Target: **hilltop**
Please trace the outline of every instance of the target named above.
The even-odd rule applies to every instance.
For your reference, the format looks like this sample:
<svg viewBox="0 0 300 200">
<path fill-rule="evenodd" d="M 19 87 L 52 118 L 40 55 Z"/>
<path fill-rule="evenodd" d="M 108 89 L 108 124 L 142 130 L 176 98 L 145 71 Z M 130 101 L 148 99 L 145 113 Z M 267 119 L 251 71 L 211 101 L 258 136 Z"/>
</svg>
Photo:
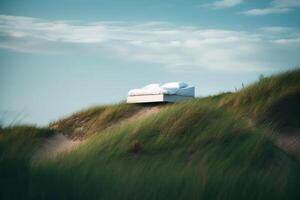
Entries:
<svg viewBox="0 0 300 200">
<path fill-rule="evenodd" d="M 28 126 L 1 128 L 0 135 L 0 153 L 1 199 L 168 199 L 295 199 L 299 198 L 300 172 L 299 149 L 300 119 L 300 70 L 298 69 L 262 79 L 235 93 L 226 93 L 174 104 L 133 105 L 124 103 L 90 108 L 51 123 L 49 127 L 39 128 Z M 43 154 L 37 159 L 33 156 L 60 133 L 68 141 L 80 141 L 76 147 L 53 154 Z"/>
</svg>

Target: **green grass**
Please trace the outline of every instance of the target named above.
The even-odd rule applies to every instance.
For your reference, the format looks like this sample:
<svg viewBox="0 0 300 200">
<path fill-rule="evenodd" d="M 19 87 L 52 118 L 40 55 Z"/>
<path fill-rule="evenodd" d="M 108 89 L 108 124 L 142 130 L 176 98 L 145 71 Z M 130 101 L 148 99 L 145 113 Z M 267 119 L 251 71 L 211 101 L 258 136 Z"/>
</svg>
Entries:
<svg viewBox="0 0 300 200">
<path fill-rule="evenodd" d="M 129 118 L 143 109 L 151 106 L 144 104 L 136 105 L 138 104 L 128 104 L 124 102 L 120 102 L 122 103 L 112 105 L 100 106 L 93 107 L 77 112 L 70 116 L 51 123 L 49 127 L 52 129 L 62 133 L 72 138 L 83 138 L 91 135 L 104 129 L 114 125 L 119 122 L 127 118 Z M 156 104 L 154 106 L 158 107 L 162 105 Z"/>
<path fill-rule="evenodd" d="M 35 185 L 42 194 L 54 194 L 72 199 L 154 199 L 282 199 L 296 199 L 298 194 L 297 188 L 300 183 L 299 170 L 299 163 L 277 148 L 264 133 L 267 130 L 250 128 L 242 121 L 234 118 L 230 113 L 212 107 L 199 105 L 196 101 L 172 106 L 158 114 L 137 122 L 125 124 L 120 128 L 110 130 L 105 134 L 97 134 L 79 149 L 71 153 L 52 160 L 48 160 L 35 167 L 35 176 L 37 181 Z M 47 180 L 48 187 L 40 187 L 43 180 Z M 45 199 L 55 198 L 55 196 L 49 196 Z M 41 198 L 37 192 L 35 198 Z"/>
<path fill-rule="evenodd" d="M 132 104 L 121 103 L 119 104 L 93 107 L 76 113 L 69 117 L 51 123 L 50 128 L 54 129 L 59 132 L 61 132 L 71 137 L 76 138 L 85 137 L 110 126 L 117 122 L 123 118 L 126 118 L 131 116 L 140 110 L 141 106 L 136 105 Z"/>
<path fill-rule="evenodd" d="M 2 128 L 0 130 L 0 189 L 0 199 L 21 199 L 28 195 L 28 189 L 30 182 L 31 157 L 34 152 L 45 138 L 50 136 L 54 133 L 50 130 L 45 128 L 38 128 L 30 126 L 14 126 L 16 127 Z"/>
<path fill-rule="evenodd" d="M 226 93 L 214 96 L 166 106 L 158 112 L 144 118 L 127 121 L 118 126 L 112 127 L 112 125 L 141 111 L 144 106 L 128 105 L 123 103 L 110 106 L 95 107 L 75 114 L 51 124 L 49 128 L 22 127 L 0 128 L 0 199 L 7 199 L 194 199 L 298 199 L 300 182 L 300 161 L 277 147 L 272 138 L 272 130 L 278 128 L 299 128 L 299 112 L 296 112 L 298 108 L 296 104 L 299 92 L 300 69 L 274 76 L 264 79 L 236 93 Z M 57 157 L 33 162 L 30 156 L 45 138 L 49 137 L 55 131 L 60 131 L 72 137 L 87 137 L 87 142 L 72 152 L 61 154 Z"/>
<path fill-rule="evenodd" d="M 278 75 L 274 75 L 260 80 L 236 93 L 226 93 L 201 99 L 199 101 L 215 105 L 219 107 L 224 108 L 249 119 L 254 123 L 259 124 L 269 124 L 277 128 L 289 129 L 290 128 L 300 128 L 300 103 L 300 69 L 289 71 L 287 71 Z"/>
</svg>

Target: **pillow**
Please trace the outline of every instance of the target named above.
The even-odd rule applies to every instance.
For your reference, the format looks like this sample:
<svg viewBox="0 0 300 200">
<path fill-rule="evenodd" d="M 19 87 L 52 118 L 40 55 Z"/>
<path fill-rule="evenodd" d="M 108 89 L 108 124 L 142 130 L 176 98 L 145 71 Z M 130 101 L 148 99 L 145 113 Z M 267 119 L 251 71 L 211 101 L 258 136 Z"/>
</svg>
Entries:
<svg viewBox="0 0 300 200">
<path fill-rule="evenodd" d="M 176 89 L 184 88 L 188 86 L 186 83 L 180 82 L 169 82 L 164 84 L 160 87 L 165 88 L 178 88 Z"/>
<path fill-rule="evenodd" d="M 141 89 L 149 90 L 151 90 L 155 89 L 160 88 L 160 85 L 158 84 L 151 84 L 147 85 Z"/>
</svg>

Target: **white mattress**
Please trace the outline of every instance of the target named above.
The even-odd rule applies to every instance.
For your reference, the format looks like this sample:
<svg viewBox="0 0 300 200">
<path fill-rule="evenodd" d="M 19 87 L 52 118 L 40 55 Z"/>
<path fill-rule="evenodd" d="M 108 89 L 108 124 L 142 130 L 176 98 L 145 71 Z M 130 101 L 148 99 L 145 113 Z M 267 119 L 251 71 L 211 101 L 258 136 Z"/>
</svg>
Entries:
<svg viewBox="0 0 300 200">
<path fill-rule="evenodd" d="M 191 86 L 187 86 L 182 88 L 168 88 L 159 86 L 159 84 L 151 84 L 143 88 L 130 90 L 128 93 L 128 96 L 135 96 L 154 95 L 158 95 L 162 94 L 171 95 L 176 95 L 183 96 L 194 97 L 195 95 L 195 87 Z"/>
</svg>

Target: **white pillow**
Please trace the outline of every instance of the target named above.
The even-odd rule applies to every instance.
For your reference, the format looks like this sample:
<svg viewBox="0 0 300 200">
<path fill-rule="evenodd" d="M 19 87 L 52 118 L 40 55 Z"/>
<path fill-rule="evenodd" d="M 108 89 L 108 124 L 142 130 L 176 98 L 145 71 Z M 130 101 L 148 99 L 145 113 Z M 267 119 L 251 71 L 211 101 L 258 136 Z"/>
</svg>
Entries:
<svg viewBox="0 0 300 200">
<path fill-rule="evenodd" d="M 146 85 L 146 86 L 142 88 L 146 90 L 151 90 L 155 89 L 160 88 L 160 85 L 158 84 L 148 84 L 150 85 Z"/>
<path fill-rule="evenodd" d="M 188 86 L 188 84 L 181 82 L 169 82 L 164 84 L 160 87 L 165 88 L 178 88 L 176 89 L 184 88 Z"/>
</svg>

